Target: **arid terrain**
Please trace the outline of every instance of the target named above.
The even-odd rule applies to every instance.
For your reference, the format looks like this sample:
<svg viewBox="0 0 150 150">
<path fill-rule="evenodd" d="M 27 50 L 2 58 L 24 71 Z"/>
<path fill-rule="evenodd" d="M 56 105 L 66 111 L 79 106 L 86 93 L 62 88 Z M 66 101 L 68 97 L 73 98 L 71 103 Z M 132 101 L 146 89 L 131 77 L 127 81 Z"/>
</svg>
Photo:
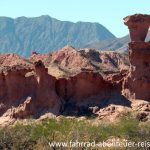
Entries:
<svg viewBox="0 0 150 150">
<path fill-rule="evenodd" d="M 150 46 L 150 42 L 145 42 L 150 24 L 150 15 L 135 14 L 124 18 L 124 24 L 128 26 L 131 40 L 128 44 L 128 54 L 115 51 L 102 51 L 90 48 L 77 49 L 69 45 L 55 51 L 43 54 L 33 51 L 29 57 L 23 57 L 14 53 L 0 54 L 0 135 L 1 139 L 0 144 L 0 149 L 39 149 L 44 148 L 45 150 L 49 149 L 47 142 L 64 140 L 66 142 L 73 139 L 83 140 L 84 141 L 89 140 L 110 142 L 115 138 L 120 140 L 137 141 L 149 140 L 150 133 L 149 121 L 150 123 Z M 55 149 L 54 145 L 51 149 Z"/>
<path fill-rule="evenodd" d="M 34 119 L 38 119 L 53 115 L 57 116 L 61 115 L 68 116 L 90 116 L 94 115 L 99 120 L 108 120 L 113 121 L 120 116 L 128 112 L 132 112 L 142 121 L 148 121 L 150 118 L 150 79 L 149 70 L 150 64 L 149 60 L 150 54 L 150 43 L 144 41 L 148 32 L 148 28 L 150 24 L 148 15 L 135 15 L 133 16 L 129 16 L 125 18 L 125 23 L 129 28 L 131 37 L 131 41 L 129 44 L 129 57 L 127 54 L 123 54 L 112 51 L 100 51 L 93 49 L 76 49 L 68 45 L 61 49 L 47 54 L 39 54 L 34 51 L 29 58 L 24 58 L 16 54 L 0 54 L 0 112 L 0 124 L 4 126 L 12 123 L 18 119 L 23 119 L 31 115 Z M 138 28 L 135 33 L 134 27 Z M 144 19 L 144 24 L 140 21 Z"/>
<path fill-rule="evenodd" d="M 94 114 L 102 118 L 107 115 L 102 115 L 107 112 L 110 116 L 112 114 L 111 109 L 118 109 L 117 105 L 122 103 L 121 100 L 125 103 L 126 107 L 128 107 L 129 102 L 120 94 L 122 79 L 126 74 L 128 72 L 129 66 L 128 56 L 127 55 L 114 52 L 110 51 L 105 52 L 92 49 L 82 49 L 78 50 L 70 46 L 65 46 L 65 47 L 55 52 L 46 54 L 38 54 L 34 51 L 29 58 L 24 58 L 16 54 L 4 54 L 0 55 L 1 70 L 1 74 L 0 83 L 3 88 L 1 91 L 1 110 L 0 108 L 1 116 L 1 125 L 4 125 L 10 122 L 15 119 L 21 118 L 25 118 L 28 116 L 33 116 L 33 118 L 38 118 L 49 113 L 53 113 L 54 115 L 83 116 L 90 115 Z M 124 108 L 124 103 L 121 108 L 122 112 Z M 109 119 L 115 119 L 113 117 Z"/>
</svg>

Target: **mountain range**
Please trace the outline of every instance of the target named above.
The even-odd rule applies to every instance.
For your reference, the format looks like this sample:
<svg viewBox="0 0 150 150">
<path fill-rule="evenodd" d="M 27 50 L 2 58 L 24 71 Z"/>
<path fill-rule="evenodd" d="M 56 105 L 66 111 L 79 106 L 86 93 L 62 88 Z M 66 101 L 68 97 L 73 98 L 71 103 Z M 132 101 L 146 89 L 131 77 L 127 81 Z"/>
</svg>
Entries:
<svg viewBox="0 0 150 150">
<path fill-rule="evenodd" d="M 115 50 L 119 52 L 127 52 L 128 50 L 128 43 L 130 40 L 130 39 L 129 35 L 127 35 L 121 38 L 115 38 L 104 40 L 99 41 L 95 42 L 85 45 L 85 47 L 97 49 L 102 50 Z M 147 36 L 146 41 L 150 41 L 150 30 Z"/>
<path fill-rule="evenodd" d="M 11 53 L 9 52 L 17 53 L 23 56 L 28 56 L 30 55 L 32 51 L 36 51 L 40 53 L 44 53 L 64 47 L 66 45 L 71 45 L 77 48 L 79 48 L 83 47 L 88 43 L 95 43 L 93 42 L 109 39 L 115 39 L 116 37 L 107 29 L 102 25 L 98 23 L 83 22 L 79 22 L 75 23 L 66 21 L 60 21 L 51 17 L 46 15 L 47 16 L 33 17 L 34 18 L 20 17 L 15 19 L 6 17 L 0 17 L 0 53 Z"/>
<path fill-rule="evenodd" d="M 67 21 L 61 21 L 46 15 L 41 16 L 29 18 L 25 17 L 14 18 L 16 19 L 5 17 L 0 17 L 0 53 L 16 53 L 23 56 L 29 56 L 34 51 L 41 53 L 45 53 L 59 49 L 67 45 L 71 45 L 77 48 L 92 48 L 100 50 L 116 50 L 120 52 L 127 52 L 128 49 L 127 44 L 130 40 L 129 35 L 125 36 L 121 38 L 117 38 L 106 28 L 102 25 L 98 23 L 83 22 L 79 22 L 75 23 Z M 150 31 L 147 37 L 147 40 L 150 40 Z"/>
</svg>

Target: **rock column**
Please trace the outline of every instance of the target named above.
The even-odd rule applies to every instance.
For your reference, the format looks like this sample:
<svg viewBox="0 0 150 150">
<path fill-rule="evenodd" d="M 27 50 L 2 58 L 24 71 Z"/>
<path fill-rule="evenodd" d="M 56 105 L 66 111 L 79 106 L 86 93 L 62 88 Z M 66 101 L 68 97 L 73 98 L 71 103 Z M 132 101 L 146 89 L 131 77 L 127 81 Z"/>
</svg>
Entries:
<svg viewBox="0 0 150 150">
<path fill-rule="evenodd" d="M 148 29 L 150 25 L 150 15 L 143 15 L 139 14 L 137 15 L 129 16 L 124 19 L 125 23 L 128 27 L 130 31 L 131 42 L 129 44 L 129 52 L 130 68 L 128 76 L 125 78 L 123 86 L 123 94 L 129 98 L 134 99 L 141 99 L 150 101 L 150 42 L 144 42 L 147 34 L 148 33 Z"/>
</svg>

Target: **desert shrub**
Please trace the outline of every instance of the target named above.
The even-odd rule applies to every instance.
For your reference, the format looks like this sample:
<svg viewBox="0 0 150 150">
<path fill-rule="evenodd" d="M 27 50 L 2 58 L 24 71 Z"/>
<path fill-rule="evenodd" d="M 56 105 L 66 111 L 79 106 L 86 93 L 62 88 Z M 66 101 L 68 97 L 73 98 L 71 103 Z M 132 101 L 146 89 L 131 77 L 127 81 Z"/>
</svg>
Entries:
<svg viewBox="0 0 150 150">
<path fill-rule="evenodd" d="M 63 117 L 57 120 L 55 119 L 47 119 L 37 124 L 37 123 L 30 125 L 16 124 L 15 126 L 7 128 L 1 129 L 0 130 L 0 149 L 5 149 L 22 150 L 43 149 L 47 150 L 48 148 L 48 143 L 53 141 L 60 142 L 68 142 L 72 140 L 76 140 L 84 142 L 94 142 L 92 141 L 99 142 L 104 140 L 104 141 L 111 137 L 125 138 L 131 141 L 149 141 L 150 139 L 150 125 L 148 124 L 144 124 L 140 125 L 140 122 L 129 114 L 122 116 L 122 118 L 116 123 L 103 123 L 95 125 L 92 123 L 92 119 L 88 120 L 89 119 L 80 121 L 76 118 L 67 118 Z"/>
</svg>

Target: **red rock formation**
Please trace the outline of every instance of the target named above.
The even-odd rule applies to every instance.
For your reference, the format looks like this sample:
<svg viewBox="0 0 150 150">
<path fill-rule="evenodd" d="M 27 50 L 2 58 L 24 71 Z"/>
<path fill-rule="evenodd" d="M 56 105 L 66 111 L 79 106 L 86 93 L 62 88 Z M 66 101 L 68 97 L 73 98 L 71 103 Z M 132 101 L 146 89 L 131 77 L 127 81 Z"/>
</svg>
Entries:
<svg viewBox="0 0 150 150">
<path fill-rule="evenodd" d="M 56 89 L 55 85 L 56 81 L 56 78 L 48 74 L 47 70 L 43 64 L 42 61 L 39 61 L 35 63 L 35 71 L 37 75 L 37 85 L 35 98 L 36 100 L 35 105 L 37 109 L 38 107 L 40 111 L 49 111 L 53 113 L 58 115 L 59 113 L 60 107 L 62 106 L 61 102 L 61 98 L 57 95 L 55 89 Z M 41 115 L 40 113 L 39 115 Z"/>
<path fill-rule="evenodd" d="M 130 33 L 131 41 L 145 41 L 146 35 L 147 35 L 150 24 L 150 15 L 136 14 L 137 15 L 128 16 L 124 18 L 124 23 L 128 26 Z"/>
<path fill-rule="evenodd" d="M 16 54 L 1 54 L 0 57 L 0 70 L 2 66 L 3 67 L 10 66 L 8 67 L 18 66 L 19 67 L 20 66 L 26 68 L 32 68 L 33 66 L 33 64 L 28 60 Z"/>
<path fill-rule="evenodd" d="M 57 51 L 52 54 L 52 63 L 54 63 L 58 65 L 63 69 L 70 70 L 72 72 L 80 72 L 82 68 L 86 69 L 87 70 L 94 70 L 92 71 L 96 70 L 95 67 L 90 64 L 89 60 L 88 60 L 84 57 L 81 55 L 80 54 L 76 49 L 71 46 L 68 46 L 68 45 L 63 48 Z"/>
<path fill-rule="evenodd" d="M 45 66 L 51 68 L 51 66 L 56 66 L 68 76 L 69 74 L 74 75 L 82 71 L 91 71 L 110 72 L 119 72 L 119 70 L 128 70 L 129 65 L 127 55 L 121 54 L 115 52 L 109 51 L 105 52 L 92 49 L 82 49 L 78 50 L 74 48 L 71 46 L 65 46 L 65 47 L 61 49 L 50 54 L 43 54 L 33 55 L 30 57 L 30 61 L 34 62 L 40 60 L 42 60 Z"/>
<path fill-rule="evenodd" d="M 31 78 L 26 78 L 25 76 L 27 72 L 31 71 L 30 69 L 18 68 L 18 66 L 11 68 L 7 70 L 7 69 L 2 72 L 0 76 L 1 76 L 0 80 L 0 88 L 1 86 L 0 93 L 0 103 L 2 103 L 5 107 L 5 109 L 11 108 L 12 106 L 16 106 L 29 95 L 32 93 L 32 86 L 34 86 L 34 85 Z M 0 112 L 3 112 L 3 110 L 0 110 Z"/>
<path fill-rule="evenodd" d="M 128 25 L 130 31 L 131 28 L 130 34 L 131 36 L 131 43 L 129 43 L 129 54 L 130 68 L 129 73 L 125 79 L 124 83 L 123 84 L 123 92 L 128 98 L 137 99 L 141 99 L 150 101 L 150 56 L 150 43 L 148 42 L 144 42 L 147 32 L 148 28 L 150 25 L 150 15 L 132 15 L 134 16 L 129 16 L 125 18 L 125 24 Z M 135 27 L 135 29 L 132 29 L 132 27 Z M 145 32 L 142 31 L 145 30 Z"/>
<path fill-rule="evenodd" d="M 56 89 L 58 94 L 66 100 L 69 100 L 80 105 L 84 104 L 85 103 L 90 103 L 90 98 L 92 103 L 100 104 L 100 101 L 111 95 L 114 89 L 117 91 L 117 85 L 115 86 L 110 82 L 106 81 L 99 73 L 89 72 L 83 72 L 67 79 L 59 79 L 56 84 L 57 89 Z M 95 95 L 95 100 L 94 98 Z"/>
<path fill-rule="evenodd" d="M 121 76 L 113 75 L 117 77 L 115 78 L 109 76 L 110 78 L 105 77 L 98 73 L 90 72 L 83 72 L 81 73 L 76 75 L 68 78 L 69 79 L 64 79 L 64 78 L 57 80 L 56 85 L 56 91 L 58 95 L 64 99 L 64 109 L 63 111 L 68 115 L 72 114 L 73 115 L 82 115 L 91 112 L 90 107 L 92 107 L 96 106 L 100 108 L 106 107 L 110 104 L 119 105 L 129 106 L 130 102 L 124 98 L 121 93 L 122 88 L 121 85 L 122 81 Z M 108 79 L 116 79 L 113 81 Z"/>
<path fill-rule="evenodd" d="M 32 73 L 31 70 L 25 69 L 18 69 L 17 67 L 12 70 L 5 70 L 5 72 L 0 74 L 0 87 L 2 87 L 0 90 L 0 102 L 2 107 L 0 109 L 1 115 L 6 111 L 10 109 L 11 109 L 9 116 L 20 117 L 24 117 L 28 115 L 32 115 L 36 117 L 47 111 L 49 111 L 55 114 L 59 114 L 59 110 L 61 106 L 61 101 L 59 97 L 57 95 L 55 91 L 55 84 L 56 80 L 53 76 L 48 75 L 47 70 L 44 65 L 40 62 L 39 62 L 35 64 L 35 73 Z M 29 102 L 28 97 L 32 97 L 31 98 Z"/>
<path fill-rule="evenodd" d="M 139 99 L 148 100 L 150 101 L 150 64 L 150 43 L 142 42 L 132 42 L 130 43 L 129 44 L 129 56 L 130 62 L 131 64 L 129 73 L 125 80 L 124 85 L 124 92 L 130 97 L 134 99 Z"/>
<path fill-rule="evenodd" d="M 83 72 L 68 78 L 58 79 L 48 74 L 47 70 L 42 62 L 39 61 L 34 64 L 35 68 L 26 69 L 22 66 L 18 66 L 8 67 L 3 70 L 0 75 L 0 87 L 4 87 L 0 89 L 0 111 L 1 115 L 5 116 L 9 116 L 17 118 L 23 118 L 27 116 L 32 115 L 35 117 L 39 117 L 41 115 L 47 113 L 45 112 L 50 112 L 58 115 L 61 109 L 66 106 L 63 104 L 72 103 L 78 107 L 82 106 L 86 106 L 101 105 L 109 102 L 107 101 L 113 97 L 118 102 L 121 98 L 120 92 L 121 90 L 120 82 L 112 82 L 98 73 L 90 72 Z"/>
<path fill-rule="evenodd" d="M 118 71 L 121 69 L 127 68 L 125 64 L 128 61 L 126 56 L 113 52 L 101 52 L 91 49 L 77 50 L 70 46 L 65 46 L 64 48 L 58 51 L 52 53 L 46 54 L 40 54 L 32 55 L 29 59 L 25 59 L 15 54 L 6 54 L 0 55 L 0 88 L 0 110 L 0 115 L 4 117 L 19 118 L 24 118 L 31 115 L 36 118 L 37 118 L 46 113 L 52 113 L 56 115 L 63 113 L 67 111 L 69 115 L 74 111 L 74 115 L 82 114 L 82 113 L 86 114 L 89 107 L 93 107 L 95 106 L 100 107 L 109 105 L 111 103 L 117 104 L 121 104 L 124 98 L 121 94 L 122 86 L 121 86 L 124 75 Z M 56 79 L 55 77 L 49 74 L 48 69 L 54 64 L 63 70 L 67 72 L 65 72 L 69 77 L 65 77 Z M 68 75 L 68 71 L 72 73 L 70 74 Z"/>
</svg>

